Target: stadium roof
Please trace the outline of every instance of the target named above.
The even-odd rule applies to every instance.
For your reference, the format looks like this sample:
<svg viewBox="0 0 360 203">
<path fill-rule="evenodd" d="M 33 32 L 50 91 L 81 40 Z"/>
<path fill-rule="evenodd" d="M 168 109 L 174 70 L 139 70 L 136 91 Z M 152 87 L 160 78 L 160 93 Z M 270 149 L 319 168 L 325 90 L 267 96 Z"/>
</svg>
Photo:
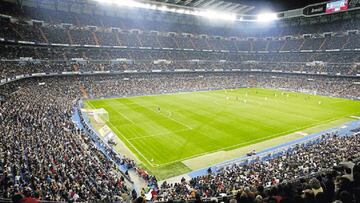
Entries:
<svg viewBox="0 0 360 203">
<path fill-rule="evenodd" d="M 249 12 L 255 8 L 255 6 L 251 6 L 226 0 L 148 0 L 151 1 L 156 2 L 160 2 L 178 5 L 181 6 L 185 6 L 198 8 L 202 9 L 219 10 L 217 11 L 236 13 L 241 14 L 245 14 Z"/>
<path fill-rule="evenodd" d="M 239 2 L 241 1 L 244 4 L 251 6 L 255 6 L 257 8 L 252 11 L 257 11 L 265 9 L 269 9 L 275 12 L 285 11 L 295 9 L 302 8 L 309 5 L 319 3 L 331 1 L 333 0 L 228 0 L 226 1 Z"/>
<path fill-rule="evenodd" d="M 146 3 L 150 3 L 163 4 L 181 7 L 196 8 L 206 10 L 213 10 L 220 11 L 225 13 L 248 14 L 256 14 L 263 11 L 270 12 L 277 12 L 300 8 L 302 8 L 308 5 L 322 2 L 331 1 L 329 0 L 276 0 L 133 0 L 136 1 Z M 20 5 L 24 2 L 37 2 L 41 4 L 48 4 L 46 5 L 63 3 L 70 4 L 92 4 L 95 0 L 65 0 L 67 1 L 59 0 L 2 0 L 5 1 L 21 4 Z M 121 0 L 113 0 L 116 1 L 123 1 Z"/>
<path fill-rule="evenodd" d="M 262 10 L 269 10 L 277 12 L 282 11 L 290 10 L 304 7 L 313 4 L 330 1 L 332 0 L 288 0 L 147 0 L 147 1 L 167 3 L 170 4 L 181 6 L 193 7 L 203 9 L 208 9 L 220 11 L 225 12 L 230 12 L 234 13 L 243 14 L 257 13 Z"/>
</svg>

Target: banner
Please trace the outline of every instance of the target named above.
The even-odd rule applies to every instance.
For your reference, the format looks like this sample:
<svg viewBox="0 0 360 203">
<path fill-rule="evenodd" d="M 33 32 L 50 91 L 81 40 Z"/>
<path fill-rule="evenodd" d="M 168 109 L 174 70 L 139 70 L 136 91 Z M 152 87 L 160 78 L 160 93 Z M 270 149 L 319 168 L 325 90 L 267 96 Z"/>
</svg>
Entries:
<svg viewBox="0 0 360 203">
<path fill-rule="evenodd" d="M 303 14 L 306 15 L 313 15 L 318 14 L 325 13 L 326 8 L 326 4 L 324 2 L 324 4 L 309 6 L 305 8 L 304 7 Z"/>
</svg>

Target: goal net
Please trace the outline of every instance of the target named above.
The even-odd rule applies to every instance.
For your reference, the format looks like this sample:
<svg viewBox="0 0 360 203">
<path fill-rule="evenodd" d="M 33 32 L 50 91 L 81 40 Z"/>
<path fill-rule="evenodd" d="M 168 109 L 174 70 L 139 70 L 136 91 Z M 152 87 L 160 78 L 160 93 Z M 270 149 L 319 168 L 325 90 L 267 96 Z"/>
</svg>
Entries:
<svg viewBox="0 0 360 203">
<path fill-rule="evenodd" d="M 109 121 L 109 117 L 108 113 L 105 109 L 101 108 L 99 109 L 97 109 L 93 110 L 93 117 L 96 123 L 103 124 L 104 124 Z"/>
</svg>

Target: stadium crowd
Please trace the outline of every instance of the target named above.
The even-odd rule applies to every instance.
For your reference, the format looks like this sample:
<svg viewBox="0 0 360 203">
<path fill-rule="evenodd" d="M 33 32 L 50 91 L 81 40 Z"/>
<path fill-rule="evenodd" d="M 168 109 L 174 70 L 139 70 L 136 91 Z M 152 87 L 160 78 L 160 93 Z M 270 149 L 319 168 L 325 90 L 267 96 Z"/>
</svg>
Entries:
<svg viewBox="0 0 360 203">
<path fill-rule="evenodd" d="M 330 202 L 337 200 L 344 203 L 359 200 L 360 166 L 353 162 L 353 158 L 359 158 L 360 153 L 359 149 L 360 145 L 360 133 L 355 133 L 354 135 L 346 137 L 339 137 L 335 134 L 325 135 L 312 143 L 313 144 L 300 145 L 283 152 L 279 157 L 266 160 L 259 160 L 243 165 L 237 164 L 221 168 L 218 172 L 194 178 L 188 181 L 183 179 L 181 183 L 173 184 L 168 184 L 165 182 L 161 185 L 157 197 L 162 201 L 166 201 L 170 199 L 196 199 L 226 196 L 233 196 L 226 199 L 230 202 L 260 203 L 265 202 L 317 202 L 321 203 Z"/>
<path fill-rule="evenodd" d="M 339 137 L 335 134 L 325 135 L 312 143 L 313 144 L 300 145 L 282 152 L 279 157 L 266 160 L 259 160 L 243 165 L 236 164 L 222 168 L 216 173 L 209 172 L 208 175 L 200 176 L 187 181 L 184 178 L 181 183 L 173 184 L 167 184 L 165 181 L 160 187 L 157 198 L 163 201 L 171 199 L 189 199 L 204 198 L 209 199 L 212 197 L 233 196 L 234 202 L 325 202 L 332 202 L 337 199 L 343 202 L 355 202 L 355 195 L 358 201 L 358 193 L 360 181 L 360 165 L 356 165 L 353 161 L 353 158 L 359 159 L 360 133 L 355 133 L 348 137 Z"/>
<path fill-rule="evenodd" d="M 259 73 L 212 73 L 168 73 L 164 74 L 150 74 L 145 77 L 128 75 L 118 76 L 101 76 L 102 80 L 95 79 L 92 77 L 87 77 L 83 79 L 86 88 L 90 97 L 104 97 L 145 95 L 164 93 L 171 93 L 185 91 L 193 91 L 219 89 L 232 89 L 242 87 L 258 87 L 279 89 L 279 88 L 291 91 L 305 92 L 337 97 L 351 98 L 355 99 L 360 97 L 358 79 L 340 78 L 329 78 L 325 76 L 304 76 L 290 75 L 284 76 L 281 74 L 271 73 L 273 74 Z M 97 78 L 100 76 L 93 76 Z"/>
<path fill-rule="evenodd" d="M 280 30 L 278 26 L 260 28 L 255 26 L 250 28 L 245 29 L 241 26 L 233 27 L 233 26 L 222 29 L 215 27 L 200 27 L 196 25 L 185 25 L 178 23 L 176 27 L 172 24 L 163 22 L 159 24 L 150 20 L 113 17 L 96 17 L 86 14 L 66 13 L 38 8 L 30 8 L 26 7 L 19 9 L 10 4 L 4 4 L 0 9 L 0 13 L 11 16 L 15 16 L 21 20 L 13 22 L 7 17 L 2 17 L 0 32 L 0 37 L 11 40 L 28 41 L 39 43 L 103 45 L 110 46 L 147 47 L 159 47 L 204 50 L 256 51 L 283 51 L 314 50 L 350 49 L 359 48 L 358 43 L 359 35 L 355 32 L 346 33 L 347 30 L 354 30 L 358 27 L 359 23 L 356 19 L 337 21 L 329 23 L 320 23 L 316 26 L 302 25 L 295 26 L 291 24 L 287 27 L 282 27 Z M 44 23 L 35 23 L 29 24 L 25 21 L 31 19 L 39 20 Z M 333 32 L 335 29 L 339 32 L 328 35 L 321 35 L 324 33 Z M 301 37 L 304 34 L 312 34 L 312 36 L 307 38 Z M 70 24 L 72 26 L 63 26 L 62 23 Z"/>
<path fill-rule="evenodd" d="M 1 196 L 7 198 L 22 198 L 22 195 L 39 198 L 45 200 L 64 201 L 89 201 L 96 200 L 113 201 L 131 198 L 131 190 L 127 185 L 123 174 L 118 171 L 113 162 L 109 161 L 95 146 L 92 141 L 84 132 L 75 128 L 71 120 L 72 107 L 81 96 L 98 97 L 121 96 L 152 94 L 172 92 L 244 87 L 260 87 L 283 88 L 300 91 L 307 90 L 321 94 L 329 94 L 334 96 L 353 97 L 360 97 L 358 88 L 351 79 L 331 78 L 319 76 L 313 77 L 310 82 L 308 77 L 291 76 L 283 77 L 276 74 L 241 74 L 219 73 L 189 74 L 179 74 L 170 73 L 166 74 L 143 75 L 91 76 L 34 78 L 7 84 L 1 87 L 1 93 L 7 97 L 0 105 L 1 158 L 0 162 L 1 180 Z M 191 186 L 197 189 L 197 185 L 183 183 L 172 187 L 164 185 L 160 188 L 159 195 L 165 200 L 172 198 L 189 198 L 183 187 Z M 343 158 L 340 153 L 333 156 L 339 155 L 339 159 L 334 159 L 334 163 Z M 80 89 L 80 85 L 86 89 L 86 96 Z M 309 165 L 319 170 L 319 166 L 309 163 Z M 206 196 L 205 191 L 199 190 L 201 196 Z M 216 190 L 206 193 L 215 195 Z M 269 167 L 260 163 L 259 167 Z M 295 177 L 300 177 L 304 173 L 300 173 Z M 330 165 L 324 165 L 320 168 L 325 168 Z M 123 164 L 129 163 L 126 159 Z M 269 180 L 269 175 L 264 183 Z M 307 164 L 302 165 L 305 169 Z M 279 179 L 286 177 L 275 177 Z M 233 171 L 239 169 L 235 167 Z"/>
<path fill-rule="evenodd" d="M 358 56 L 356 52 L 338 52 L 328 53 L 324 52 L 310 53 L 305 52 L 297 53 L 250 53 L 228 52 L 209 52 L 185 50 L 150 50 L 132 49 L 110 48 L 87 48 L 83 47 L 79 48 L 53 47 L 49 48 L 28 46 L 24 45 L 20 46 L 14 45 L 5 45 L 0 47 L 0 59 L 9 60 L 17 60 L 21 57 L 31 57 L 34 59 L 43 60 L 66 61 L 76 58 L 83 58 L 88 60 L 107 61 L 124 58 L 136 61 L 159 60 L 184 61 L 188 60 L 211 61 L 217 61 L 221 60 L 233 62 L 250 61 L 281 62 L 306 62 L 321 61 L 331 63 L 355 63 L 359 62 Z"/>
<path fill-rule="evenodd" d="M 1 93 L 14 92 L 6 96 L 6 101 L 0 101 L 0 140 L 1 144 L 0 151 L 0 172 L 1 176 L 0 193 L 2 198 L 13 198 L 13 202 L 26 201 L 26 198 L 31 198 L 54 201 L 94 201 L 98 200 L 107 201 L 126 201 L 130 196 L 131 188 L 113 163 L 103 155 L 85 133 L 77 129 L 71 120 L 72 108 L 79 95 L 79 90 L 73 85 L 67 86 L 67 83 L 55 79 L 49 84 L 40 84 L 35 81 L 20 82 L 17 86 L 11 85 L 2 89 Z"/>
<path fill-rule="evenodd" d="M 12 143 L 4 146 L 2 159 L 3 183 L 2 193 L 4 197 L 8 197 L 12 194 L 29 186 L 43 198 L 49 200 L 67 200 L 72 199 L 68 196 L 71 189 L 80 199 L 103 198 L 109 198 L 111 189 L 100 189 L 104 186 L 111 187 L 111 183 L 119 181 L 118 196 L 123 197 L 128 195 L 122 180 L 118 180 L 114 174 L 119 175 L 109 161 L 91 145 L 91 141 L 85 135 L 74 128 L 70 120 L 71 108 L 76 100 L 81 94 L 78 87 L 82 83 L 88 90 L 89 94 L 95 97 L 101 97 L 159 93 L 183 91 L 191 91 L 209 89 L 232 88 L 244 86 L 261 86 L 266 87 L 289 88 L 296 90 L 310 90 L 325 94 L 331 94 L 335 96 L 360 96 L 357 88 L 349 88 L 352 83 L 348 80 L 335 79 L 328 81 L 318 78 L 313 82 L 307 82 L 306 76 L 301 83 L 298 77 L 274 78 L 264 74 L 253 76 L 249 75 L 209 74 L 202 77 L 185 74 L 175 74 L 171 77 L 163 76 L 132 77 L 125 81 L 123 76 L 96 76 L 77 78 L 62 78 L 34 79 L 18 84 L 17 91 L 1 104 L 2 143 Z M 57 183 L 56 190 L 47 190 L 53 183 Z M 326 92 L 333 89 L 329 84 L 336 86 L 340 91 Z M 57 143 L 61 143 L 69 147 L 64 148 Z M 76 166 L 76 170 L 65 170 Z M 34 150 L 31 146 L 38 146 Z M 56 153 L 58 150 L 65 153 Z M 9 149 L 18 149 L 14 151 Z"/>
<path fill-rule="evenodd" d="M 49 9 L 33 8 L 24 7 L 20 9 L 5 3 L 0 7 L 0 13 L 10 16 L 1 16 L 0 37 L 11 42 L 27 41 L 45 45 L 51 43 L 56 45 L 63 44 L 81 45 L 142 47 L 205 50 L 224 50 L 234 52 L 240 51 L 253 52 L 261 52 L 265 51 L 274 52 L 280 51 L 287 52 L 305 50 L 346 50 L 359 48 L 359 34 L 356 30 L 359 25 L 359 21 L 355 19 L 347 20 L 340 20 L 329 23 L 318 23 L 315 27 L 304 24 L 295 26 L 291 24 L 287 27 L 263 27 L 255 26 L 245 29 L 241 26 L 234 27 L 232 26 L 221 29 L 217 27 L 177 24 L 175 26 L 168 22 L 157 23 L 149 20 L 113 17 L 107 16 L 95 17 L 87 14 L 65 13 L 61 11 L 53 11 Z M 12 20 L 11 16 L 15 16 L 18 20 Z M 36 22 L 29 23 L 33 18 Z M 312 36 L 306 38 L 304 34 Z"/>
<path fill-rule="evenodd" d="M 302 62 L 281 62 L 259 61 L 199 61 L 195 62 L 190 60 L 169 61 L 165 62 L 154 63 L 154 60 L 125 61 L 121 62 L 117 61 L 65 61 L 40 61 L 36 60 L 26 61 L 21 61 L 5 60 L 0 62 L 0 79 L 9 78 L 24 74 L 43 73 L 81 72 L 112 71 L 117 71 L 121 72 L 128 71 L 147 71 L 145 72 L 160 71 L 165 72 L 179 70 L 186 70 L 197 71 L 195 70 L 212 71 L 220 70 L 229 71 L 241 71 L 246 72 L 253 71 L 262 72 L 260 71 L 271 72 L 286 72 L 306 74 L 320 74 L 333 75 L 354 76 L 360 74 L 359 63 L 324 63 Z"/>
<path fill-rule="evenodd" d="M 15 40 L 46 44 L 50 44 L 64 46 L 64 44 L 81 45 L 91 45 L 136 47 L 182 49 L 205 50 L 224 50 L 234 52 L 262 52 L 266 51 L 273 52 L 279 52 L 277 51 L 287 52 L 305 50 L 320 50 L 355 49 L 360 47 L 358 42 L 359 34 L 344 34 L 325 37 L 316 33 L 310 38 L 299 37 L 294 33 L 292 38 L 288 39 L 275 37 L 270 39 L 258 38 L 255 40 L 250 40 L 246 38 L 217 38 L 211 35 L 206 37 L 194 36 L 189 37 L 185 36 L 181 33 L 174 35 L 170 35 L 163 33 L 152 34 L 145 31 L 140 33 L 132 33 L 128 30 L 121 32 L 107 31 L 104 27 L 95 32 L 84 27 L 77 27 L 70 29 L 56 25 L 46 26 L 37 26 L 22 24 L 0 22 L 2 26 L 0 28 L 0 38 L 11 41 Z"/>
<path fill-rule="evenodd" d="M 142 194 L 138 198 L 126 173 L 122 173 L 115 163 L 120 163 L 130 170 L 135 169 L 140 176 L 147 180 L 153 189 L 152 201 L 170 201 L 193 200 L 201 203 L 205 197 L 206 201 L 243 202 L 255 203 L 314 202 L 325 203 L 337 200 L 345 203 L 359 201 L 360 169 L 356 162 L 359 157 L 360 140 L 359 133 L 346 137 L 327 135 L 310 144 L 297 146 L 284 152 L 280 157 L 264 160 L 259 160 L 243 165 L 227 166 L 207 175 L 173 184 L 158 185 L 156 179 L 128 158 L 119 156 L 106 149 L 108 154 L 103 153 L 88 132 L 77 128 L 71 119 L 77 101 L 83 97 L 91 98 L 139 95 L 245 87 L 257 87 L 281 89 L 355 99 L 360 99 L 360 80 L 354 77 L 360 73 L 358 53 L 347 50 L 359 48 L 359 34 L 346 32 L 358 27 L 360 21 L 354 20 L 286 28 L 261 30 L 257 29 L 240 30 L 222 29 L 179 24 L 159 23 L 145 20 L 141 21 L 104 16 L 100 18 L 85 14 L 66 13 L 37 8 L 39 12 L 28 12 L 26 5 L 21 11 L 5 3 L 0 5 L 0 13 L 18 17 L 20 21 L 12 21 L 7 17 L 1 16 L 0 37 L 13 42 L 0 42 L 0 79 L 19 75 L 43 72 L 48 73 L 138 70 L 138 74 L 118 74 L 78 76 L 60 76 L 23 79 L 0 86 L 0 198 L 20 202 L 45 200 L 50 201 L 87 202 L 144 201 Z M 126 46 L 134 48 L 74 47 L 50 46 L 49 43 L 116 46 Z M 169 73 L 177 69 L 213 70 L 218 72 L 184 73 Z M 26 19 L 37 19 L 46 22 L 29 25 Z M 18 44 L 19 40 L 37 43 L 30 45 Z M 321 33 L 338 30 L 329 37 Z M 163 73 L 140 73 L 160 69 Z M 309 53 L 305 50 L 322 50 L 323 52 Z M 230 73 L 230 69 L 248 71 Z M 296 75 L 276 72 L 296 72 Z M 334 77 L 339 74 L 352 77 Z M 73 24 L 67 28 L 62 23 Z M 159 48 L 171 48 L 175 50 L 163 50 Z M 304 72 L 317 75 L 299 74 Z M 336 49 L 341 51 L 324 52 Z M 114 59 L 127 59 L 119 62 Z M 312 36 L 304 37 L 309 32 Z"/>
</svg>

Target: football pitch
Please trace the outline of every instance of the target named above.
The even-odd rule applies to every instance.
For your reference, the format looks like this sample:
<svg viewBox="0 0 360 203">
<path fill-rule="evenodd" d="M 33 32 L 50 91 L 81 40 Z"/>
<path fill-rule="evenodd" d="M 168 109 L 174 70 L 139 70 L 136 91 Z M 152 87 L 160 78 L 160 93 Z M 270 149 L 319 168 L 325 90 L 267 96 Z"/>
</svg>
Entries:
<svg viewBox="0 0 360 203">
<path fill-rule="evenodd" d="M 106 123 L 121 140 L 141 162 L 142 166 L 148 169 L 160 179 L 166 178 L 191 171 L 182 161 L 215 152 L 232 150 L 310 128 L 337 120 L 360 115 L 360 102 L 351 100 L 327 97 L 269 89 L 243 88 L 242 89 L 156 95 L 94 100 L 85 100 L 85 108 L 92 109 L 103 108 L 109 113 L 109 121 Z"/>
</svg>

